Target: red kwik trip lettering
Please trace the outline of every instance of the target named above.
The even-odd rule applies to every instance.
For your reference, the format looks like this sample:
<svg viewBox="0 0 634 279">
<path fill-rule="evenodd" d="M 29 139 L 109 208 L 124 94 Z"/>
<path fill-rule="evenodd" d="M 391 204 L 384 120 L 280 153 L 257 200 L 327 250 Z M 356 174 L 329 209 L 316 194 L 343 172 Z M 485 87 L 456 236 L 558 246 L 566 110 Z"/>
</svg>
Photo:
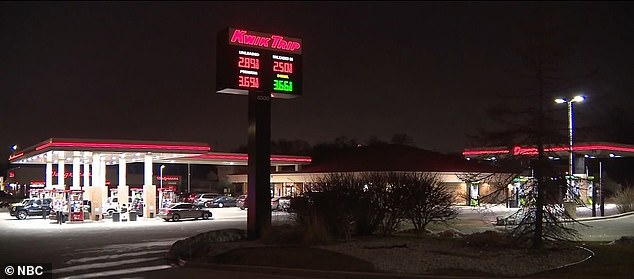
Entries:
<svg viewBox="0 0 634 279">
<path fill-rule="evenodd" d="M 272 37 L 273 39 L 273 43 L 271 47 L 274 48 L 286 50 L 290 51 L 294 51 L 299 49 L 301 45 L 297 42 L 289 41 L 284 40 L 284 37 L 280 36 L 273 35 Z"/>
<path fill-rule="evenodd" d="M 301 48 L 301 44 L 298 42 L 291 41 L 289 44 L 290 51 L 291 50 L 299 50 Z"/>
<path fill-rule="evenodd" d="M 246 31 L 236 29 L 233 34 L 231 40 L 231 42 L 235 43 L 236 41 L 239 43 L 244 43 L 244 36 L 246 33 Z"/>
<path fill-rule="evenodd" d="M 242 30 L 238 30 L 236 29 L 233 34 L 231 40 L 231 42 L 235 43 L 236 42 L 242 44 L 258 46 L 265 47 L 269 47 L 269 43 L 271 39 L 271 38 L 262 37 L 262 36 L 251 35 L 247 35 L 247 31 Z"/>
<path fill-rule="evenodd" d="M 301 40 L 297 39 L 285 38 L 284 36 L 274 35 L 244 30 L 236 29 L 232 29 L 233 33 L 231 34 L 230 43 L 235 44 L 248 45 L 261 48 L 270 49 L 282 50 L 297 53 L 301 53 Z"/>
</svg>

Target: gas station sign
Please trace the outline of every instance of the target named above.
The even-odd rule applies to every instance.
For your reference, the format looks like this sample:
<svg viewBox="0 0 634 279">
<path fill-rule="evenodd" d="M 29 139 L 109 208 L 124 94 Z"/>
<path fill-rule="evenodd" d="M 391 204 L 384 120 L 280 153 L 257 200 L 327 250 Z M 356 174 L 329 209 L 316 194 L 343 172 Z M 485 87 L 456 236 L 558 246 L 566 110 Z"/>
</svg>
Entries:
<svg viewBox="0 0 634 279">
<path fill-rule="evenodd" d="M 216 88 L 216 93 L 248 95 L 248 191 L 250 198 L 248 202 L 249 210 L 247 216 L 247 239 L 252 240 L 260 238 L 262 233 L 271 223 L 270 188 L 270 128 L 271 98 L 281 98 L 288 99 L 302 96 L 302 54 L 303 44 L 301 39 L 278 35 L 234 28 L 228 28 L 218 33 L 217 47 Z"/>
<path fill-rule="evenodd" d="M 229 28 L 218 33 L 216 84 L 217 93 L 248 95 L 249 91 L 267 92 L 276 98 L 295 98 L 302 95 L 302 40 L 285 36 L 233 28 Z"/>
</svg>

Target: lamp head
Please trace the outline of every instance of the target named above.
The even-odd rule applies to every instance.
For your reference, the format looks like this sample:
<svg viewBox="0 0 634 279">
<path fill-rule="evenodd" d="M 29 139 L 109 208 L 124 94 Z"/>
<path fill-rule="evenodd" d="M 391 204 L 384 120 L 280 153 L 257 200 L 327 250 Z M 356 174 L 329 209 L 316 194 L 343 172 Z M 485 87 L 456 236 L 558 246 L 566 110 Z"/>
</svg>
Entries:
<svg viewBox="0 0 634 279">
<path fill-rule="evenodd" d="M 564 103 L 568 102 L 564 99 L 562 98 L 559 98 L 555 99 L 555 102 L 558 104 Z"/>
<path fill-rule="evenodd" d="M 580 95 L 578 95 L 574 97 L 571 101 L 572 102 L 581 102 L 585 100 L 585 97 Z"/>
</svg>

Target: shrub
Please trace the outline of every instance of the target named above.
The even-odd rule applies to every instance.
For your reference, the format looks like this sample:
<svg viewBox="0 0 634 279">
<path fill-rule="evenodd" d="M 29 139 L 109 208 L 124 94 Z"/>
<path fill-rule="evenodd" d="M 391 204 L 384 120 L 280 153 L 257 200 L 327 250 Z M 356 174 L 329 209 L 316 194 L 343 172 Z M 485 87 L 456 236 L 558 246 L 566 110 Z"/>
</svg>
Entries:
<svg viewBox="0 0 634 279">
<path fill-rule="evenodd" d="M 619 212 L 619 213 L 623 213 L 627 212 L 634 211 L 634 187 L 623 187 L 616 193 L 614 197 L 614 201 L 616 205 Z"/>
<path fill-rule="evenodd" d="M 319 235 L 308 237 L 318 239 L 324 239 L 329 237 L 349 239 L 353 235 L 369 235 L 379 232 L 385 235 L 393 234 L 399 227 L 403 220 L 410 219 L 418 231 L 424 231 L 427 224 L 433 221 L 445 221 L 455 217 L 457 213 L 452 207 L 453 197 L 441 183 L 436 175 L 413 173 L 369 173 L 358 175 L 346 173 L 333 173 L 320 178 L 314 183 L 313 188 L 316 192 L 308 192 L 305 197 L 291 200 L 291 210 L 295 212 L 297 224 L 305 228 L 309 234 L 319 231 Z M 306 228 L 313 228 L 313 231 Z"/>
<path fill-rule="evenodd" d="M 299 242 L 304 245 L 323 244 L 329 243 L 332 239 L 332 233 L 328 223 L 324 219 L 324 213 L 319 213 L 318 209 L 315 205 L 316 194 L 313 194 L 307 197 L 298 197 L 291 199 L 290 207 L 295 214 L 295 228 L 299 235 Z"/>
</svg>

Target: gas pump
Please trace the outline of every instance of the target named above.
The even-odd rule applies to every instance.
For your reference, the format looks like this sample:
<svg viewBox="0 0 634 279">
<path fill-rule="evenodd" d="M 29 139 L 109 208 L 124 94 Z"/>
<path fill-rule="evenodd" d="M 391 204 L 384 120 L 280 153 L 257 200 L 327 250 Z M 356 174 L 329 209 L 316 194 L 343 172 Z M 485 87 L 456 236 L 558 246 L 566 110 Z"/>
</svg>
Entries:
<svg viewBox="0 0 634 279">
<path fill-rule="evenodd" d="M 131 188 L 131 198 L 134 199 L 142 199 L 143 195 L 143 190 L 139 188 Z"/>
<path fill-rule="evenodd" d="M 177 201 L 177 197 L 175 191 L 175 187 L 166 187 L 162 189 L 159 189 L 159 193 L 160 207 L 158 208 L 164 208 L 168 206 L 168 205 Z"/>
<path fill-rule="evenodd" d="M 70 212 L 70 221 L 84 221 L 83 196 L 83 191 L 81 190 L 71 190 L 69 193 L 69 203 L 68 201 Z"/>
<path fill-rule="evenodd" d="M 118 197 L 118 189 L 110 189 L 110 196 L 108 197 Z"/>
<path fill-rule="evenodd" d="M 587 200 L 588 200 L 588 204 L 592 205 L 593 204 L 594 194 L 594 185 L 592 181 L 591 180 L 588 184 L 586 192 Z"/>
<path fill-rule="evenodd" d="M 143 192 L 142 188 L 131 188 L 131 196 L 130 196 L 133 203 L 131 206 L 131 211 L 136 211 L 139 216 L 142 216 L 144 203 L 143 205 Z"/>
<path fill-rule="evenodd" d="M 473 206 L 478 206 L 480 205 L 479 196 L 480 184 L 477 182 L 473 182 L 469 184 L 468 194 L 469 198 L 469 200 L 468 205 Z"/>
<path fill-rule="evenodd" d="M 56 217 L 59 224 L 62 224 L 65 220 L 64 216 L 65 214 L 63 213 L 68 213 L 69 209 L 68 204 L 67 194 L 65 190 L 61 190 L 53 189 L 50 193 L 52 199 L 53 205 L 53 209 L 56 213 Z"/>
<path fill-rule="evenodd" d="M 43 190 L 41 189 L 30 189 L 29 192 L 29 198 L 32 199 L 42 198 L 43 196 Z"/>
</svg>

